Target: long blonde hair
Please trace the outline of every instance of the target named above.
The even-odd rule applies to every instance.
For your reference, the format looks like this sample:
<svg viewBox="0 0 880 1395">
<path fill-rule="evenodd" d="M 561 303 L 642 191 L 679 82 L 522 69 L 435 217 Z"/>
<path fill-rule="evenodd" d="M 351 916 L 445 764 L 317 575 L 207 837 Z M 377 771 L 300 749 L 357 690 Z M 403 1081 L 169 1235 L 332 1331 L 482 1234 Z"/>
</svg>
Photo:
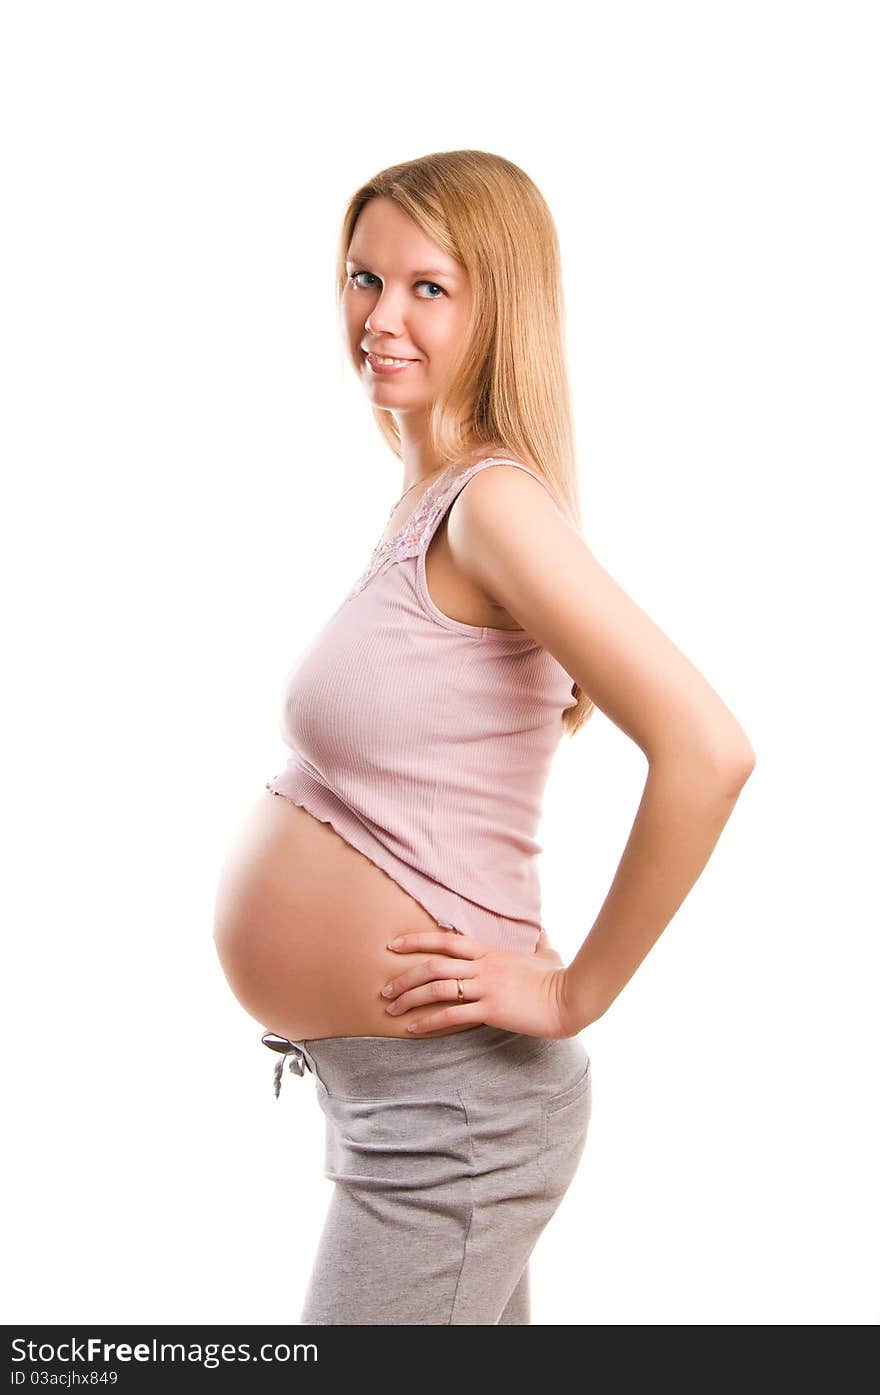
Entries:
<svg viewBox="0 0 880 1395">
<path fill-rule="evenodd" d="M 471 317 L 458 357 L 431 408 L 428 431 L 431 451 L 441 465 L 460 460 L 488 444 L 532 467 L 544 478 L 567 519 L 580 533 L 581 514 L 565 347 L 565 326 L 558 239 L 550 211 L 540 191 L 523 170 L 503 157 L 477 150 L 438 152 L 392 166 L 375 175 L 352 195 L 343 218 L 337 261 L 337 298 L 340 305 L 347 280 L 346 259 L 358 217 L 368 201 L 379 196 L 393 199 L 434 242 L 466 268 L 472 291 Z M 578 702 L 563 713 L 564 727 L 572 736 L 592 714 L 594 706 L 575 681 L 571 692 Z M 376 424 L 398 458 L 403 457 L 399 430 L 392 412 L 373 407 Z"/>
</svg>

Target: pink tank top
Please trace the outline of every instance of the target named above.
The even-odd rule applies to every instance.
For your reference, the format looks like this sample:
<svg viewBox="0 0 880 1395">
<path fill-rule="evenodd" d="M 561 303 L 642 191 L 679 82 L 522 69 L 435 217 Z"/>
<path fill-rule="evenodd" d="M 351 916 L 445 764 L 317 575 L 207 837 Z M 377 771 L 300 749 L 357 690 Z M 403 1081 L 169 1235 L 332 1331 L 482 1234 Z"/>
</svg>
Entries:
<svg viewBox="0 0 880 1395">
<path fill-rule="evenodd" d="M 526 470 L 553 494 L 538 474 L 518 461 L 489 456 L 467 467 L 453 463 L 426 490 L 412 514 L 392 537 L 378 543 L 364 572 L 287 676 L 280 733 L 292 753 L 285 768 L 265 786 L 306 809 L 387 873 L 441 925 L 496 947 L 533 953 L 542 927 L 537 832 L 547 774 L 563 731 L 562 711 L 575 705 L 571 678 L 556 659 L 525 631 L 469 625 L 441 613 L 428 593 L 424 561 L 432 536 L 456 496 L 477 471 L 502 463 Z"/>
</svg>

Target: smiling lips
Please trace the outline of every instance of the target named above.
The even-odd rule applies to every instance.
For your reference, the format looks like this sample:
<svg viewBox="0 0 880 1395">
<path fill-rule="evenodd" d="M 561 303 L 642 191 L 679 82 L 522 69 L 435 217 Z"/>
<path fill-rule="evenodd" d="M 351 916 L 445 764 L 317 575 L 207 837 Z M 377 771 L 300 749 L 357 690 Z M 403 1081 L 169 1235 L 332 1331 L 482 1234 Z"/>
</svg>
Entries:
<svg viewBox="0 0 880 1395">
<path fill-rule="evenodd" d="M 403 371 L 418 360 L 391 358 L 366 352 L 365 358 L 370 367 L 371 371 L 381 374 L 391 374 Z"/>
</svg>

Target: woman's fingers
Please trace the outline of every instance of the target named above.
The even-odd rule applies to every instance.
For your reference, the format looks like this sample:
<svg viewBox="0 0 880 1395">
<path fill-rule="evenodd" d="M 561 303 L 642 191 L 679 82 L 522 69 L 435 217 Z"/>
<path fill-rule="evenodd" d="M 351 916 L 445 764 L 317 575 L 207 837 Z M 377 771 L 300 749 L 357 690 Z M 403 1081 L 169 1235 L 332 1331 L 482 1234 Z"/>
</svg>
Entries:
<svg viewBox="0 0 880 1395">
<path fill-rule="evenodd" d="M 407 1031 L 419 1035 L 450 1026 L 467 1025 L 482 1025 L 483 1021 L 479 1003 L 467 1004 L 452 1005 L 407 1024 Z"/>
<path fill-rule="evenodd" d="M 437 1001 L 458 1001 L 457 978 L 471 978 L 477 971 L 476 960 L 485 953 L 485 947 L 460 932 L 444 929 L 413 932 L 395 938 L 388 943 L 388 948 L 403 951 L 435 951 L 434 956 L 423 960 L 389 980 L 379 991 L 392 1014 L 406 1012 L 411 1007 Z"/>
<path fill-rule="evenodd" d="M 477 970 L 473 961 L 465 960 L 460 961 L 447 957 L 433 960 L 428 959 L 395 976 L 386 983 L 380 990 L 382 997 L 392 999 L 409 990 L 435 981 L 444 982 L 455 981 L 459 976 L 463 979 L 473 977 Z"/>
<path fill-rule="evenodd" d="M 406 952 L 432 950 L 439 950 L 459 958 L 477 958 L 486 948 L 464 934 L 455 930 L 437 929 L 437 930 L 409 932 L 391 939 L 387 944 L 387 948 L 398 951 Z"/>
<path fill-rule="evenodd" d="M 392 1015 L 400 1015 L 416 1007 L 441 1003 L 446 1007 L 451 1004 L 460 1005 L 458 995 L 458 985 L 455 979 L 437 980 L 414 987 L 400 994 L 386 1006 L 386 1012 Z M 476 996 L 465 987 L 466 1003 L 471 1004 L 476 1001 Z"/>
</svg>

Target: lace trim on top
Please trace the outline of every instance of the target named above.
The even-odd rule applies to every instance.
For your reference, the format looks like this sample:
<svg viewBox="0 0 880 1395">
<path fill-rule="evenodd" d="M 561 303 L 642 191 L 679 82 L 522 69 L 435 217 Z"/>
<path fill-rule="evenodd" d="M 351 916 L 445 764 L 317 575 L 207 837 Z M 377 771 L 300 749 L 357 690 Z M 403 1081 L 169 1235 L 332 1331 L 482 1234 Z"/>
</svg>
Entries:
<svg viewBox="0 0 880 1395">
<path fill-rule="evenodd" d="M 414 511 L 392 536 L 377 543 L 367 566 L 345 599 L 351 599 L 362 591 L 373 577 L 394 563 L 418 554 L 424 541 L 429 541 L 433 533 L 433 526 L 446 509 L 450 497 L 461 480 L 461 486 L 476 470 L 489 461 L 505 460 L 506 457 L 485 457 L 461 471 L 455 461 L 426 489 Z"/>
</svg>

